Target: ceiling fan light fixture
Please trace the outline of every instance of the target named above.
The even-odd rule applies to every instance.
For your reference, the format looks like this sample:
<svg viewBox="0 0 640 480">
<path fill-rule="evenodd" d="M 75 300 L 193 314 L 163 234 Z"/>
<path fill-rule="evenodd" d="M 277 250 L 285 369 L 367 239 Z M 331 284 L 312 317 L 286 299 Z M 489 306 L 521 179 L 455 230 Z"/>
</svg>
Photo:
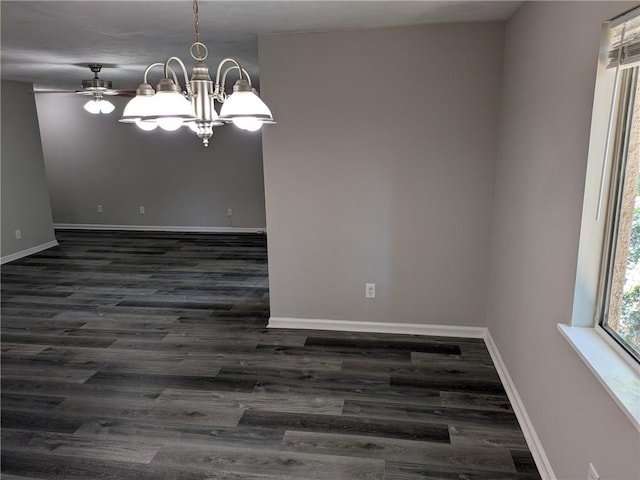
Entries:
<svg viewBox="0 0 640 480">
<path fill-rule="evenodd" d="M 100 113 L 105 114 L 109 114 L 115 110 L 115 106 L 110 102 L 106 100 L 102 100 L 98 101 L 100 112 Z"/>
<path fill-rule="evenodd" d="M 100 107 L 97 101 L 93 99 L 85 103 L 83 107 L 88 113 L 93 114 L 100 114 Z"/>
<path fill-rule="evenodd" d="M 85 103 L 83 107 L 86 111 L 92 114 L 109 114 L 115 110 L 115 106 L 110 102 L 100 97 L 96 97 L 91 100 Z"/>
</svg>

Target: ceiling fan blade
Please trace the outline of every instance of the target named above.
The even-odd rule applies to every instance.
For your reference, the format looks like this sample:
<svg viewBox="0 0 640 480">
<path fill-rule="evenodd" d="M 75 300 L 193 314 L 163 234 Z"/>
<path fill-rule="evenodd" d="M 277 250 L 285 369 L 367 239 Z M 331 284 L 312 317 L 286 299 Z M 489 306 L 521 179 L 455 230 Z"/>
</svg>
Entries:
<svg viewBox="0 0 640 480">
<path fill-rule="evenodd" d="M 30 92 L 36 94 L 42 94 L 40 93 L 47 94 L 52 94 L 50 93 L 59 94 L 63 94 L 74 93 L 77 91 L 73 90 L 55 89 L 37 89 Z"/>
<path fill-rule="evenodd" d="M 136 90 L 120 89 L 115 89 L 111 88 L 111 82 L 107 80 L 103 80 L 97 77 L 103 65 L 101 64 L 88 64 L 88 66 L 94 74 L 94 78 L 92 79 L 82 81 L 82 87 L 84 88 L 74 90 L 51 88 L 34 89 L 32 93 L 62 93 L 66 94 L 73 93 L 86 96 L 92 96 L 96 97 L 103 96 L 111 96 L 136 97 Z"/>
<path fill-rule="evenodd" d="M 112 90 L 105 91 L 104 94 L 105 95 L 115 96 L 134 97 L 136 96 L 136 90 L 116 89 L 110 89 Z"/>
</svg>

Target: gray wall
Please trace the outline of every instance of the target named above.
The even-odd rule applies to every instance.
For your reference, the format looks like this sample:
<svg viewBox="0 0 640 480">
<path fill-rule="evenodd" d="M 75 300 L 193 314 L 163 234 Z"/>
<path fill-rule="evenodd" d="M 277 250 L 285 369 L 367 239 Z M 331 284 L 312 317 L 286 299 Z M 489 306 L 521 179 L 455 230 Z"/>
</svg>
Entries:
<svg viewBox="0 0 640 480">
<path fill-rule="evenodd" d="M 117 122 L 128 99 L 120 97 L 110 97 L 118 109 L 110 115 L 90 115 L 82 107 L 87 98 L 71 94 L 39 94 L 36 98 L 54 219 L 55 223 L 260 228 L 265 228 L 264 191 L 260 133 L 241 132 L 233 126 L 218 127 L 209 148 L 203 147 L 200 140 L 190 130 L 183 128 L 176 132 L 143 132 L 134 126 Z M 139 215 L 139 206 L 145 206 L 146 215 Z M 97 204 L 103 205 L 103 214 L 97 214 Z M 232 208 L 232 218 L 227 217 L 227 208 Z"/>
<path fill-rule="evenodd" d="M 263 133 L 271 307 L 271 316 L 381 322 L 405 322 L 423 324 L 481 326 L 485 321 L 492 200 L 500 99 L 504 24 L 459 24 L 305 34 L 274 35 L 259 37 L 260 66 L 262 94 L 280 123 Z M 365 282 L 377 283 L 377 299 L 364 299 Z"/>
<path fill-rule="evenodd" d="M 609 2 L 580 3 L 534 2 L 525 4 L 507 24 L 504 86 L 500 130 L 501 137 L 497 169 L 488 318 L 488 326 L 543 444 L 558 479 L 586 479 L 589 462 L 593 462 L 602 479 L 640 479 L 639 434 L 556 329 L 557 322 L 569 323 L 571 319 L 581 215 L 601 22 L 634 5 Z"/>
<path fill-rule="evenodd" d="M 1 256 L 5 257 L 55 240 L 52 221 L 51 209 L 45 175 L 45 170 L 34 96 L 30 92 L 33 88 L 31 84 L 7 81 L 2 80 L 1 85 L 1 201 Z M 16 240 L 15 229 L 21 229 L 22 240 Z"/>
</svg>

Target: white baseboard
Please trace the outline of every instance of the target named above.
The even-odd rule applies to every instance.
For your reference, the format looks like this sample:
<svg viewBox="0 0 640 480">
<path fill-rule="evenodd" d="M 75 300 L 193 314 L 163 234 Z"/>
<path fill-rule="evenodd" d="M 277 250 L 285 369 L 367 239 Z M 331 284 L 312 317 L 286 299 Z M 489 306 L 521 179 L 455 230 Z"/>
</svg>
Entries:
<svg viewBox="0 0 640 480">
<path fill-rule="evenodd" d="M 276 317 L 271 317 L 269 320 L 268 328 L 310 329 L 319 330 L 329 330 L 361 332 L 441 336 L 480 338 L 484 338 L 486 329 L 482 327 L 472 327 L 432 325 L 405 323 L 362 322 L 356 321 Z"/>
<path fill-rule="evenodd" d="M 58 241 L 54 240 L 49 242 L 8 255 L 0 257 L 0 264 L 4 264 L 42 251 L 56 246 L 58 245 Z"/>
<path fill-rule="evenodd" d="M 278 328 L 328 330 L 358 332 L 444 336 L 475 338 L 480 338 L 484 340 L 508 397 L 540 474 L 543 480 L 557 480 L 550 463 L 525 408 L 521 398 L 488 329 L 484 327 L 468 327 L 398 323 L 364 322 L 338 320 L 276 317 L 271 317 L 267 328 Z"/>
<path fill-rule="evenodd" d="M 218 227 L 196 226 L 166 226 L 144 225 L 123 225 L 101 224 L 84 224 L 62 223 L 55 223 L 53 228 L 60 229 L 89 230 L 112 230 L 135 231 L 149 231 L 172 232 L 197 233 L 265 233 L 267 228 L 255 227 L 250 228 L 242 227 Z"/>
<path fill-rule="evenodd" d="M 492 337 L 487 328 L 484 339 L 492 359 L 516 416 L 540 474 L 542 480 L 556 480 L 556 477 L 538 436 L 527 413 L 523 402 L 517 391 L 514 383 L 511 377 Z"/>
</svg>

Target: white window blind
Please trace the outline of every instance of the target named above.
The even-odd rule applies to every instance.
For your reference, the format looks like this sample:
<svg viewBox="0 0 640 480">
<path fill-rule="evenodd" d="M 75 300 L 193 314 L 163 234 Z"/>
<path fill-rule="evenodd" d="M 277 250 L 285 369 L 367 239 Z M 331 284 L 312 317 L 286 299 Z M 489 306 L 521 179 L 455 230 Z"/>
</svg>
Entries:
<svg viewBox="0 0 640 480">
<path fill-rule="evenodd" d="M 608 68 L 615 68 L 614 87 L 612 93 L 606 140 L 596 211 L 596 221 L 600 221 L 606 180 L 606 173 L 611 152 L 612 133 L 615 123 L 614 119 L 618 97 L 618 86 L 620 69 L 640 65 L 640 5 L 608 21 L 608 40 L 606 45 L 608 53 Z"/>
<path fill-rule="evenodd" d="M 640 65 L 640 7 L 636 7 L 622 15 L 609 21 L 609 33 L 608 68 L 626 68 Z"/>
</svg>

